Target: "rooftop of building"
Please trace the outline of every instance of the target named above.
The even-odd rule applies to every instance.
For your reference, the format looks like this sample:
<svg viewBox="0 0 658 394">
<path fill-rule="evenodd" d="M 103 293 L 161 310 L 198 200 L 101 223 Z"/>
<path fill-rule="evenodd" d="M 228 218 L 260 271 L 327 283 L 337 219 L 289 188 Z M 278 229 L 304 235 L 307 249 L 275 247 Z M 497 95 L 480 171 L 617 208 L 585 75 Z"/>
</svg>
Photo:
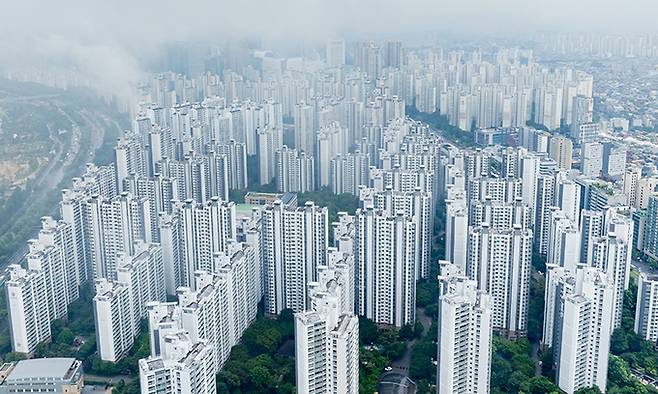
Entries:
<svg viewBox="0 0 658 394">
<path fill-rule="evenodd" d="M 283 193 L 276 193 L 254 192 L 247 192 L 244 198 L 246 203 L 250 203 L 264 205 L 271 203 L 277 200 L 281 201 L 282 205 L 286 206 L 291 205 L 296 206 L 297 197 L 296 193 L 287 192 Z"/>
<path fill-rule="evenodd" d="M 22 360 L 17 362 L 14 367 L 8 375 L 4 383 L 10 383 L 34 379 L 59 379 L 66 380 L 70 379 L 73 375 L 80 367 L 80 362 L 73 358 L 38 358 L 36 359 Z"/>
<path fill-rule="evenodd" d="M 252 210 L 255 208 L 262 208 L 262 206 L 254 204 L 248 204 L 245 203 L 241 204 L 235 204 L 236 214 L 244 216 L 251 216 Z"/>
</svg>

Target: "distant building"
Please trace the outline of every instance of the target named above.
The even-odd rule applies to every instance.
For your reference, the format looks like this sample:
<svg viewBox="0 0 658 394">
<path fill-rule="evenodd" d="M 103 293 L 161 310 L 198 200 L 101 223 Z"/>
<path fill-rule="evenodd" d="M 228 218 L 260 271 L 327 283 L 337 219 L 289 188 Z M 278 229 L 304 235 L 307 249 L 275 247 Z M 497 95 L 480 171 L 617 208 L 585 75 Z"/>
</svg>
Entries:
<svg viewBox="0 0 658 394">
<path fill-rule="evenodd" d="M 0 369 L 0 394 L 19 393 L 40 393 L 81 394 L 84 387 L 82 362 L 72 358 L 38 358 L 36 359 L 22 360 L 15 363 L 4 363 Z"/>
<path fill-rule="evenodd" d="M 596 142 L 589 142 L 584 144 L 583 143 L 581 158 L 581 171 L 584 176 L 596 178 L 600 176 L 601 171 L 603 167 L 603 146 Z"/>
<path fill-rule="evenodd" d="M 646 212 L 643 247 L 644 253 L 653 258 L 658 260 L 658 193 L 652 193 L 648 200 L 648 207 Z"/>
<path fill-rule="evenodd" d="M 599 130 L 599 123 L 584 123 L 573 126 L 572 125 L 571 136 L 577 144 L 582 145 L 589 143 L 596 142 L 599 138 L 600 131 Z"/>
<path fill-rule="evenodd" d="M 469 241 L 466 275 L 478 281 L 478 289 L 490 294 L 492 298 L 492 325 L 494 329 L 504 335 L 512 337 L 525 336 L 527 331 L 527 318 L 529 290 L 529 280 L 532 251 L 533 232 L 529 229 L 523 229 L 518 225 L 502 230 L 490 227 L 488 223 L 484 223 L 480 226 L 469 226 Z"/>
<path fill-rule="evenodd" d="M 327 66 L 332 67 L 340 67 L 344 65 L 345 61 L 346 46 L 344 40 L 328 40 L 326 43 L 326 60 Z"/>
<path fill-rule="evenodd" d="M 478 129 L 474 131 L 475 143 L 481 146 L 507 145 L 508 138 L 512 138 L 516 137 L 517 129 L 501 128 L 488 128 L 486 129 Z"/>
<path fill-rule="evenodd" d="M 571 169 L 572 161 L 572 144 L 571 140 L 567 138 L 562 136 L 557 135 L 550 138 L 549 154 L 552 159 L 555 160 L 559 168 L 568 170 Z"/>
<path fill-rule="evenodd" d="M 638 180 L 637 188 L 637 192 L 635 202 L 635 208 L 642 209 L 646 209 L 649 204 L 649 199 L 651 195 L 655 192 L 658 185 L 658 177 L 652 176 L 650 177 L 643 177 Z"/>
<path fill-rule="evenodd" d="M 603 146 L 602 174 L 606 179 L 619 180 L 624 176 L 626 169 L 627 147 L 613 142 L 605 142 Z"/>
<path fill-rule="evenodd" d="M 163 336 L 183 330 L 189 332 L 193 342 L 206 341 L 213 349 L 213 360 L 212 367 L 215 372 L 219 371 L 229 357 L 232 347 L 241 340 L 243 333 L 256 316 L 259 297 L 260 276 L 257 272 L 257 266 L 260 262 L 257 258 L 257 251 L 249 245 L 242 243 L 232 243 L 227 251 L 215 255 L 215 274 L 200 270 L 195 272 L 195 290 L 185 287 L 180 287 L 177 292 L 179 302 L 148 302 L 145 307 L 148 315 L 151 350 L 151 357 L 161 356 L 163 352 Z"/>
<path fill-rule="evenodd" d="M 642 176 L 642 172 L 640 167 L 634 165 L 630 165 L 625 171 L 623 179 L 623 191 L 627 199 L 626 205 L 630 207 L 636 207 L 637 196 L 638 192 L 638 183 Z"/>
<path fill-rule="evenodd" d="M 257 155 L 259 166 L 259 181 L 261 185 L 266 185 L 273 181 L 275 176 L 276 160 L 276 152 L 280 150 L 283 146 L 283 131 L 281 127 L 274 127 L 266 126 L 265 128 L 258 130 L 257 136 L 258 146 Z"/>
<path fill-rule="evenodd" d="M 284 145 L 281 150 L 276 152 L 276 164 L 275 177 L 277 190 L 281 192 L 299 192 L 303 193 L 313 191 L 315 186 L 315 171 L 314 158 L 308 155 L 304 152 L 298 152 L 297 149 L 290 149 Z"/>
<path fill-rule="evenodd" d="M 332 159 L 330 165 L 331 189 L 334 194 L 349 193 L 355 195 L 359 195 L 359 186 L 368 184 L 369 168 L 369 164 L 370 158 L 368 154 L 364 154 L 357 150 L 356 152 L 343 155 L 338 155 Z"/>
</svg>

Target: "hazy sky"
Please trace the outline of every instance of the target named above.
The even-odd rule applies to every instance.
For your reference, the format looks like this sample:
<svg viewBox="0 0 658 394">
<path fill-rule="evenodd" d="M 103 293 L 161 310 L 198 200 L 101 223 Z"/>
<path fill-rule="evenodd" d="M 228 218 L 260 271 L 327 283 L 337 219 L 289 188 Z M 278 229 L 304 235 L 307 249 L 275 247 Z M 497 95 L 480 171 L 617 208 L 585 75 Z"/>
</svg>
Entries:
<svg viewBox="0 0 658 394">
<path fill-rule="evenodd" d="M 376 35 L 392 37 L 400 33 L 437 31 L 473 37 L 504 34 L 520 36 L 540 30 L 567 31 L 587 31 L 621 33 L 655 33 L 658 29 L 658 0 L 346 0 L 243 0 L 229 1 L 191 0 L 67 0 L 55 1 L 33 0 L 0 0 L 0 67 L 39 63 L 51 66 L 74 67 L 82 75 L 99 79 L 100 84 L 110 86 L 128 86 L 139 78 L 141 60 L 150 57 L 162 42 L 194 40 L 214 42 L 247 35 L 266 37 L 268 42 L 324 41 L 327 37 Z"/>
</svg>

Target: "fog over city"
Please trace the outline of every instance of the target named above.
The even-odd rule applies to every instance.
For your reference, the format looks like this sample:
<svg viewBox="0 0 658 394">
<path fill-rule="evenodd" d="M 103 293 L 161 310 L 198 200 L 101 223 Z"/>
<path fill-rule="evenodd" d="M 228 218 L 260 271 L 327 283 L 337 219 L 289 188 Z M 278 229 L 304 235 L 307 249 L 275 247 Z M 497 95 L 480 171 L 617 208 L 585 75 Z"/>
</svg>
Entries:
<svg viewBox="0 0 658 394">
<path fill-rule="evenodd" d="M 616 0 L 532 0 L 466 0 L 457 2 L 429 0 L 398 1 L 394 0 L 339 0 L 225 1 L 199 0 L 184 3 L 172 0 L 156 1 L 127 1 L 91 2 L 79 0 L 60 2 L 45 2 L 36 0 L 18 1 L 5 0 L 0 15 L 0 70 L 19 70 L 25 66 L 72 69 L 83 76 L 94 80 L 97 88 L 120 95 L 129 91 L 148 67 L 148 61 L 160 53 L 161 45 L 170 42 L 194 42 L 219 43 L 246 37 L 260 39 L 264 47 L 298 50 L 301 45 L 314 45 L 322 43 L 329 37 L 382 38 L 401 37 L 420 38 L 422 33 L 435 32 L 442 36 L 480 39 L 486 36 L 520 39 L 538 32 L 645 33 L 655 30 L 658 2 L 651 0 L 632 0 L 623 2 Z"/>
</svg>

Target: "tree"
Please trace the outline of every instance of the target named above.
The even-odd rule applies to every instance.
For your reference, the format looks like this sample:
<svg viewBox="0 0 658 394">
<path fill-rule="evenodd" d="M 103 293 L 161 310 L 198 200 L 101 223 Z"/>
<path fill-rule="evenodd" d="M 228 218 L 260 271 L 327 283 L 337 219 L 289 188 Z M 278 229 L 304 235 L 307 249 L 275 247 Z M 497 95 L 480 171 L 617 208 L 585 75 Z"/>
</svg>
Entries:
<svg viewBox="0 0 658 394">
<path fill-rule="evenodd" d="M 631 382 L 631 375 L 626 361 L 621 358 L 614 355 L 610 355 L 609 360 L 608 373 L 608 377 L 610 381 L 619 386 L 623 387 L 629 385 Z"/>
<path fill-rule="evenodd" d="M 521 392 L 528 394 L 535 394 L 558 393 L 559 389 L 555 384 L 545 377 L 540 376 L 538 377 L 533 377 L 525 381 L 521 385 Z"/>
<path fill-rule="evenodd" d="M 620 355 L 628 351 L 629 346 L 626 332 L 621 328 L 615 329 L 611 338 L 611 342 L 610 347 L 611 352 L 616 355 Z"/>
<path fill-rule="evenodd" d="M 555 379 L 554 360 L 554 354 L 553 349 L 549 348 L 541 352 L 541 371 L 542 375 L 550 379 Z"/>
<path fill-rule="evenodd" d="M 420 338 L 422 335 L 424 330 L 424 326 L 423 325 L 420 321 L 416 321 L 414 327 L 414 335 L 416 338 Z"/>
<path fill-rule="evenodd" d="M 102 361 L 97 354 L 95 354 L 90 357 L 88 361 L 90 365 L 90 372 L 100 375 L 106 376 L 119 374 L 120 370 L 116 364 L 109 362 Z"/>
<path fill-rule="evenodd" d="M 414 328 L 410 324 L 406 324 L 400 329 L 399 334 L 399 338 L 403 340 L 409 340 L 413 339 L 414 335 Z"/>
<path fill-rule="evenodd" d="M 601 394 L 601 393 L 600 389 L 596 386 L 593 387 L 580 389 L 574 392 L 574 394 Z"/>
<path fill-rule="evenodd" d="M 432 360 L 436 355 L 436 346 L 432 341 L 427 338 L 423 338 L 415 343 L 412 349 L 410 364 L 410 374 L 412 378 L 417 381 L 421 379 L 425 379 L 434 382 L 436 370 L 432 364 Z"/>
<path fill-rule="evenodd" d="M 370 345 L 376 342 L 378 338 L 378 332 L 376 324 L 371 320 L 365 317 L 359 316 L 359 331 L 360 343 L 363 345 Z"/>
<path fill-rule="evenodd" d="M 528 309 L 528 338 L 531 342 L 536 343 L 540 342 L 543 323 L 544 311 L 544 299 L 545 279 L 545 275 L 535 275 L 537 274 L 531 276 L 530 285 L 530 293 Z"/>
<path fill-rule="evenodd" d="M 275 328 L 273 327 L 266 330 L 256 337 L 256 344 L 265 352 L 269 353 L 275 350 L 281 338 L 280 332 Z"/>
<path fill-rule="evenodd" d="M 523 372 L 519 370 L 514 370 L 509 377 L 509 379 L 503 387 L 505 387 L 508 389 L 505 391 L 512 393 L 517 393 L 521 390 L 521 385 L 530 377 Z"/>
<path fill-rule="evenodd" d="M 75 340 L 75 336 L 73 332 L 68 328 L 63 328 L 57 337 L 56 341 L 58 344 L 67 345 L 69 346 L 72 345 L 74 340 Z"/>
<path fill-rule="evenodd" d="M 22 353 L 14 352 L 9 352 L 4 355 L 3 360 L 5 362 L 13 362 L 27 359 L 27 358 L 26 354 Z"/>
<path fill-rule="evenodd" d="M 273 380 L 271 375 L 267 368 L 260 366 L 256 366 L 255 368 L 251 369 L 249 374 L 250 380 L 255 388 L 267 388 L 273 386 Z"/>
<path fill-rule="evenodd" d="M 494 388 L 504 388 L 508 384 L 511 373 L 512 375 L 512 370 L 511 366 L 509 362 L 498 355 L 494 354 L 492 358 L 491 371 L 491 386 Z"/>
<path fill-rule="evenodd" d="M 431 284 L 423 281 L 417 283 L 416 294 L 416 305 L 420 307 L 425 307 L 429 305 L 433 300 L 432 293 L 430 288 Z"/>
<path fill-rule="evenodd" d="M 405 342 L 399 341 L 390 341 L 383 344 L 384 348 L 384 353 L 389 359 L 394 360 L 400 358 L 404 354 L 406 347 Z"/>
<path fill-rule="evenodd" d="M 241 381 L 239 376 L 229 371 L 221 371 L 217 376 L 218 381 L 224 382 L 229 390 L 239 388 L 241 385 Z"/>
</svg>

